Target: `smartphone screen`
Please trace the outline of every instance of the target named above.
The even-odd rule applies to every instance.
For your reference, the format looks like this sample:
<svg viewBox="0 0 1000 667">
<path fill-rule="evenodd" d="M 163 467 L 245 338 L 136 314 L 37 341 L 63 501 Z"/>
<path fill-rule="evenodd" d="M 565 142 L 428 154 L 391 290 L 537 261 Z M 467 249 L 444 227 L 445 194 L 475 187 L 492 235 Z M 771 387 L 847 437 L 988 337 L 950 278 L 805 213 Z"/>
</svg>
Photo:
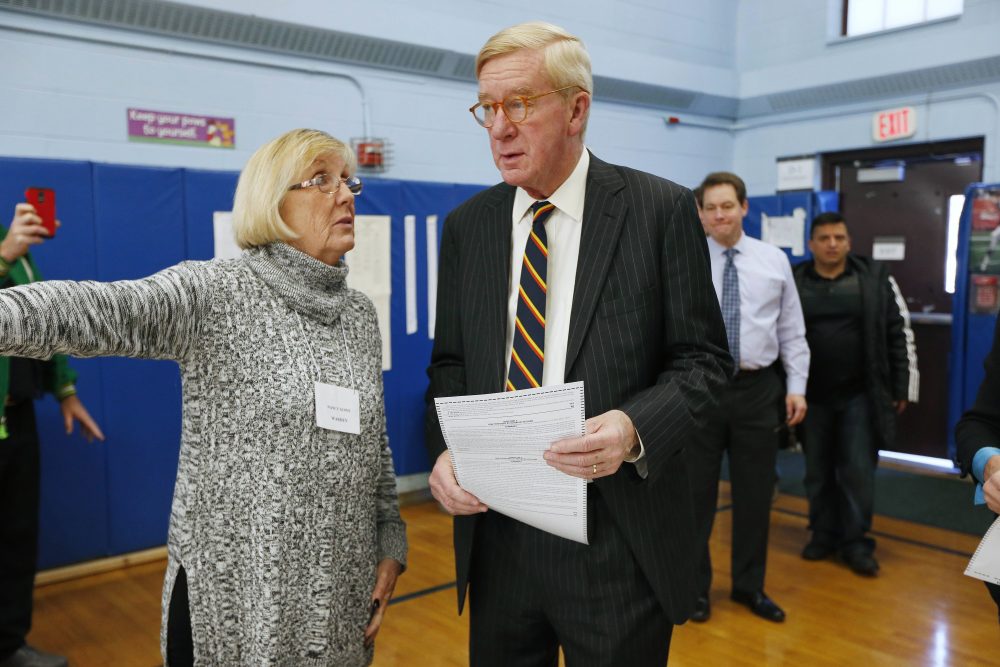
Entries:
<svg viewBox="0 0 1000 667">
<path fill-rule="evenodd" d="M 34 206 L 37 214 L 41 219 L 43 225 L 49 233 L 50 237 L 55 236 L 56 228 L 55 194 L 54 189 L 38 187 L 30 187 L 25 192 L 26 201 Z"/>
</svg>

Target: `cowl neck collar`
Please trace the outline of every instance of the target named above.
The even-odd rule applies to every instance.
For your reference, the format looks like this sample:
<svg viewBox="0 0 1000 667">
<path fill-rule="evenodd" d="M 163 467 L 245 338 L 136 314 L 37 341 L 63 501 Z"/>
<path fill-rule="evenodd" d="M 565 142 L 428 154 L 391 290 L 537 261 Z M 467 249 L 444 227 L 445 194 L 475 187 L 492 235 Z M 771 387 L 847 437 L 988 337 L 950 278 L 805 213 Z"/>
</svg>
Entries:
<svg viewBox="0 0 1000 667">
<path fill-rule="evenodd" d="M 290 308 L 305 316 L 326 324 L 334 323 L 340 315 L 346 296 L 346 280 L 348 268 L 342 258 L 336 266 L 330 266 L 283 242 L 274 242 L 267 245 L 249 249 L 241 255 L 253 272 Z"/>
</svg>

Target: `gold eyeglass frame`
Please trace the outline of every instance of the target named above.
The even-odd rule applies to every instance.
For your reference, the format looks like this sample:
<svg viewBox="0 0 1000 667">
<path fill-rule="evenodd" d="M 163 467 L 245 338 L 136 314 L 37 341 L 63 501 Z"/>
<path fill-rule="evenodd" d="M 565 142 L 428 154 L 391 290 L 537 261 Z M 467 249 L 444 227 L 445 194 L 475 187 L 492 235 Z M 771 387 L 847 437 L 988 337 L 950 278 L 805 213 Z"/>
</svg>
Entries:
<svg viewBox="0 0 1000 667">
<path fill-rule="evenodd" d="M 503 100 L 498 102 L 479 102 L 470 107 L 469 111 L 473 116 L 478 124 L 487 129 L 491 127 L 495 121 L 498 108 L 502 108 L 505 116 L 511 123 L 518 124 L 527 120 L 529 113 L 529 102 L 542 97 L 573 88 L 580 88 L 584 93 L 591 94 L 584 87 L 574 84 L 558 89 L 552 90 L 547 92 L 529 96 L 517 95 L 510 96 Z M 507 111 L 507 103 L 514 100 L 520 100 L 524 108 L 524 117 L 518 120 L 511 119 Z M 494 121 L 481 121 L 476 114 L 476 110 L 483 107 L 485 116 L 486 109 L 492 109 L 493 117 Z"/>
</svg>

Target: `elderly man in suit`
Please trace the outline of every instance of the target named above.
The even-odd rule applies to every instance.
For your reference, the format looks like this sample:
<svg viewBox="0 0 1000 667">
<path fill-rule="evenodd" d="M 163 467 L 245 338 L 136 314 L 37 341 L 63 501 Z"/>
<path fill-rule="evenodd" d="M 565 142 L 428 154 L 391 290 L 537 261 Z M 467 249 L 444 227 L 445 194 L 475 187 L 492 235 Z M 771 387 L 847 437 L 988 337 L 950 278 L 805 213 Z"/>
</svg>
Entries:
<svg viewBox="0 0 1000 667">
<path fill-rule="evenodd" d="M 470 660 L 473 665 L 556 665 L 561 645 L 568 665 L 662 665 L 667 661 L 672 625 L 687 619 L 694 601 L 695 531 L 685 449 L 731 370 L 721 313 L 713 291 L 705 240 L 690 191 L 664 179 L 599 160 L 583 144 L 593 89 L 589 58 L 580 40 L 550 24 L 526 23 L 502 31 L 489 40 L 478 55 L 479 102 L 470 109 L 488 133 L 493 156 L 504 182 L 468 200 L 448 217 L 443 231 L 435 343 L 429 370 L 427 445 L 434 464 L 429 484 L 435 497 L 454 518 L 459 611 L 468 590 L 471 615 Z M 557 470 L 587 480 L 589 546 L 554 536 L 492 511 L 458 485 L 433 407 L 433 397 L 489 393 L 582 380 L 585 384 L 586 435 L 550 444 L 544 458 Z"/>
</svg>

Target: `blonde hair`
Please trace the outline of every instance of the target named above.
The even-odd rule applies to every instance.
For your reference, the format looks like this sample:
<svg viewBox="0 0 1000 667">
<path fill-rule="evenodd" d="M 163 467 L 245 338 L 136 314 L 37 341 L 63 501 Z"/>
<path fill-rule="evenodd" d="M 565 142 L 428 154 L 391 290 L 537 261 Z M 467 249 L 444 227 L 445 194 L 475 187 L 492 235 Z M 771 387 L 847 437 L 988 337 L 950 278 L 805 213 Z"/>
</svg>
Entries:
<svg viewBox="0 0 1000 667">
<path fill-rule="evenodd" d="M 235 239 L 240 248 L 244 249 L 297 238 L 297 234 L 282 220 L 279 210 L 288 189 L 317 158 L 326 153 L 333 152 L 343 159 L 350 174 L 354 172 L 356 163 L 353 153 L 347 145 L 323 131 L 308 129 L 296 129 L 279 136 L 261 147 L 250 157 L 240 176 L 234 198 L 232 215 Z"/>
<path fill-rule="evenodd" d="M 576 86 L 591 95 L 593 91 L 593 81 L 590 58 L 582 41 L 558 26 L 544 22 L 528 22 L 506 28 L 492 36 L 481 49 L 476 59 L 476 74 L 478 78 L 482 68 L 490 59 L 522 49 L 542 50 L 544 61 L 544 72 L 555 89 Z M 559 93 L 564 99 L 568 99 L 578 91 L 571 89 Z"/>
</svg>

